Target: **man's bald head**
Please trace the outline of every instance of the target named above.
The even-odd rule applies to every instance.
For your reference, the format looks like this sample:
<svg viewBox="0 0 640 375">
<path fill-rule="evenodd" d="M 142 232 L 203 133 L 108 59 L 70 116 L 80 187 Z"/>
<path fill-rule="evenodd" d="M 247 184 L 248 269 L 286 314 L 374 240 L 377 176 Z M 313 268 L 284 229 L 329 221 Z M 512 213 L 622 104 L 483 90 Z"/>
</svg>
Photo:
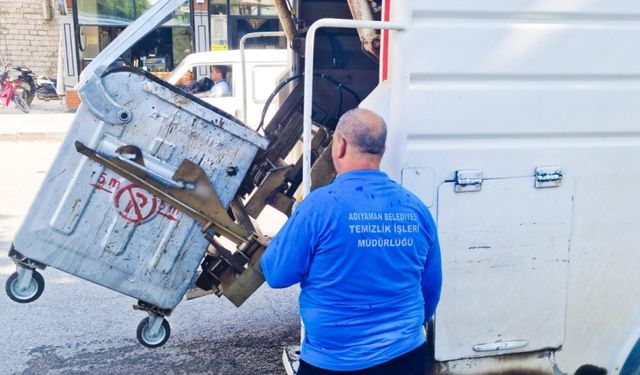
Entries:
<svg viewBox="0 0 640 375">
<path fill-rule="evenodd" d="M 380 116 L 370 110 L 362 109 L 354 109 L 345 113 L 340 119 L 336 127 L 334 134 L 334 141 L 332 147 L 332 159 L 337 172 L 342 173 L 352 170 L 363 169 L 379 169 L 381 160 L 385 150 L 385 146 L 387 131 L 385 122 Z"/>
<path fill-rule="evenodd" d="M 358 148 L 361 153 L 382 156 L 385 150 L 387 131 L 384 119 L 372 111 L 365 109 L 356 108 L 348 111 L 340 118 L 335 131 L 344 136 L 348 142 Z"/>
</svg>

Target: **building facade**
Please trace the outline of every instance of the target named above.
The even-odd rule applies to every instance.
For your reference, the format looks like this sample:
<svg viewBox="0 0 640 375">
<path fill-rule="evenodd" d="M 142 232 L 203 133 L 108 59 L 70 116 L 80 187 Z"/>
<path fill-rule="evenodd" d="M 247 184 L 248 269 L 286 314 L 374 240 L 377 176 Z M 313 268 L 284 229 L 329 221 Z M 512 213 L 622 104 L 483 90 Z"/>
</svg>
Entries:
<svg viewBox="0 0 640 375">
<path fill-rule="evenodd" d="M 55 78 L 58 73 L 58 53 L 62 53 L 62 73 L 67 94 L 68 107 L 78 106 L 78 98 L 73 89 L 83 69 L 132 22 L 160 0 L 1 0 L 0 5 L 0 64 L 29 67 L 37 74 Z M 187 0 L 165 23 L 139 41 L 123 55 L 118 63 L 142 68 L 153 73 L 170 72 L 188 53 L 232 49 L 237 49 L 242 36 L 248 32 L 281 30 L 272 0 Z M 252 48 L 285 48 L 284 38 L 249 39 L 248 45 Z"/>
<path fill-rule="evenodd" d="M 279 23 L 272 0 L 188 0 L 174 12 L 173 17 L 139 41 L 121 56 L 121 63 L 154 72 L 169 72 L 189 53 L 238 48 L 238 42 L 245 33 L 257 31 L 275 31 L 280 29 Z M 66 60 L 75 62 L 76 67 L 66 72 L 66 82 L 76 83 L 80 72 L 133 21 L 160 0 L 67 0 L 67 12 L 61 29 L 66 46 L 72 46 L 66 50 Z M 284 41 L 276 37 L 269 40 L 252 40 L 253 48 L 274 48 L 278 46 L 284 47 Z"/>
<path fill-rule="evenodd" d="M 0 65 L 7 64 L 11 66 L 25 66 L 31 69 L 37 74 L 55 78 L 57 73 L 60 25 L 60 14 L 55 8 L 55 3 L 49 0 L 1 0 L 0 5 Z"/>
</svg>

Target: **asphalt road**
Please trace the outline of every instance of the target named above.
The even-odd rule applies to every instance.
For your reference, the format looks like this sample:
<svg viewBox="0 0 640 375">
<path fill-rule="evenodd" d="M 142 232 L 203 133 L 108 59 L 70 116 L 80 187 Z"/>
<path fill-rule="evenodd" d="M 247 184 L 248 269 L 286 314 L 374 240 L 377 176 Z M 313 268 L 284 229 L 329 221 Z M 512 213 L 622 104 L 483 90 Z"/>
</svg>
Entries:
<svg viewBox="0 0 640 375">
<path fill-rule="evenodd" d="M 159 374 L 284 374 L 280 354 L 283 346 L 296 343 L 299 336 L 299 321 L 297 301 L 298 288 L 271 290 L 265 284 L 239 309 L 223 298 L 208 296 L 192 301 L 183 301 L 168 319 L 172 330 L 171 337 L 165 346 L 157 349 L 147 349 L 138 344 L 134 334 L 138 323 L 146 314 L 132 310 L 133 299 L 48 267 L 43 273 L 46 283 L 44 294 L 34 303 L 23 305 L 14 303 L 3 292 L 0 301 L 0 374 Z M 5 281 L 15 269 L 7 254 L 12 238 L 41 183 L 58 147 L 56 142 L 0 142 L 0 282 L 4 285 Z"/>
</svg>

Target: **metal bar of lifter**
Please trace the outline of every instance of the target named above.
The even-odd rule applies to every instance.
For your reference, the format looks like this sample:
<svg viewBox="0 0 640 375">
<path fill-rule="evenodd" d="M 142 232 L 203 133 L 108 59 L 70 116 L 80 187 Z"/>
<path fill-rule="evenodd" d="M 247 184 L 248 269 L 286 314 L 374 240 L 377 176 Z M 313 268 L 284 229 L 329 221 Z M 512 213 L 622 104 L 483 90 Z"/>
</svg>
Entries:
<svg viewBox="0 0 640 375">
<path fill-rule="evenodd" d="M 400 23 L 377 21 L 325 18 L 314 22 L 308 30 L 305 45 L 304 95 L 303 128 L 303 197 L 306 197 L 310 192 L 312 182 L 311 179 L 311 156 L 312 118 L 311 120 L 312 108 L 313 76 L 313 67 L 315 40 L 316 31 L 321 28 L 356 28 L 373 29 L 404 30 L 404 26 Z"/>
<path fill-rule="evenodd" d="M 75 146 L 76 150 L 90 159 L 106 167 L 171 205 L 200 223 L 205 233 L 210 227 L 236 244 L 241 244 L 250 238 L 250 233 L 244 228 L 235 222 L 229 217 L 214 191 L 210 181 L 203 170 L 194 163 L 185 158 L 174 175 L 174 180 L 183 180 L 179 175 L 185 175 L 190 181 L 183 187 L 175 187 L 175 183 L 169 184 L 165 181 L 161 181 L 149 175 L 148 169 L 141 165 L 124 161 L 118 158 L 103 155 L 87 147 L 77 140 Z"/>
</svg>

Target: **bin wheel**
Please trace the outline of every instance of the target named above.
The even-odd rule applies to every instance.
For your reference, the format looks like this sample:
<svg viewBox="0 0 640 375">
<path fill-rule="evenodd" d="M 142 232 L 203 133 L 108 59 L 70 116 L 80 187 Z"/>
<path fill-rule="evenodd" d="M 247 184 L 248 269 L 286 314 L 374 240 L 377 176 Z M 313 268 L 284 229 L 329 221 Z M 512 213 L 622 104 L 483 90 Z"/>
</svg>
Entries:
<svg viewBox="0 0 640 375">
<path fill-rule="evenodd" d="M 144 346 L 150 348 L 154 348 L 162 346 L 166 343 L 170 336 L 170 327 L 169 322 L 165 319 L 163 319 L 159 332 L 155 335 L 149 334 L 150 327 L 149 323 L 150 321 L 149 317 L 145 317 L 139 324 L 137 328 L 137 338 L 140 343 Z"/>
<path fill-rule="evenodd" d="M 43 292 L 45 285 L 45 281 L 41 274 L 35 271 L 33 271 L 32 277 L 27 288 L 21 290 L 18 286 L 18 282 L 19 276 L 17 272 L 12 274 L 6 281 L 5 288 L 7 295 L 14 301 L 20 303 L 29 303 L 34 301 L 40 297 Z"/>
</svg>

